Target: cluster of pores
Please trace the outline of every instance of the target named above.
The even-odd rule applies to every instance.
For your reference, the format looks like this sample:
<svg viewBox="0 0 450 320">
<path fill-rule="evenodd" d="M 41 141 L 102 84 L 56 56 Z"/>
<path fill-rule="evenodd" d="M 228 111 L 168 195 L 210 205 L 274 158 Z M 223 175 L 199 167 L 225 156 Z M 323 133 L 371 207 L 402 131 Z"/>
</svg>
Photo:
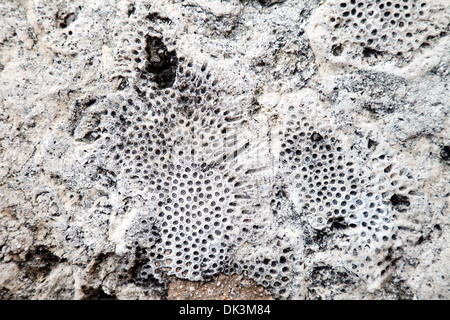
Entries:
<svg viewBox="0 0 450 320">
<path fill-rule="evenodd" d="M 128 248 L 141 258 L 138 275 L 143 281 L 166 274 L 192 280 L 206 280 L 219 273 L 245 272 L 252 278 L 283 296 L 292 276 L 292 265 L 298 261 L 289 242 L 278 241 L 272 252 L 265 257 L 260 255 L 252 261 L 235 259 L 234 254 L 238 246 L 244 242 L 245 232 L 250 232 L 244 222 L 258 217 L 258 208 L 252 207 L 248 198 L 242 195 L 242 190 L 252 185 L 250 170 L 236 165 L 236 158 L 245 156 L 245 151 L 253 146 L 242 133 L 243 123 L 249 115 L 242 106 L 225 107 L 219 98 L 220 85 L 207 66 L 177 55 L 165 47 L 163 39 L 140 32 L 132 37 L 125 37 L 132 52 L 117 51 L 117 59 L 123 67 L 133 65 L 123 75 L 122 87 L 106 101 L 107 107 L 100 124 L 101 135 L 98 141 L 97 164 L 114 173 L 124 184 L 145 194 L 150 202 L 148 212 L 143 213 L 129 233 Z M 378 171 L 369 172 L 361 168 L 334 132 L 332 123 L 314 113 L 318 106 L 301 104 L 288 106 L 283 112 L 283 126 L 277 134 L 281 147 L 277 161 L 279 175 L 285 182 L 286 199 L 277 199 L 274 194 L 273 213 L 277 220 L 277 210 L 283 201 L 293 202 L 296 211 L 305 217 L 312 227 L 319 230 L 343 227 L 354 240 L 350 245 L 355 250 L 380 250 L 395 237 L 392 196 L 407 198 L 406 188 L 393 182 L 390 164 Z M 352 0 L 333 5 L 340 15 L 329 17 L 330 25 L 337 29 L 344 24 L 357 29 L 366 43 L 380 49 L 387 40 L 398 52 L 410 45 L 397 42 L 391 25 L 401 28 L 404 19 L 406 39 L 410 28 L 415 15 L 406 13 L 421 9 L 422 5 L 400 1 L 357 2 Z M 367 43 L 370 34 L 379 36 L 377 42 Z M 382 183 L 377 187 L 377 178 L 385 181 L 387 176 L 389 187 Z M 152 51 L 151 46 L 158 46 L 158 50 Z M 404 6 L 409 6 L 407 11 L 402 11 Z"/>
</svg>

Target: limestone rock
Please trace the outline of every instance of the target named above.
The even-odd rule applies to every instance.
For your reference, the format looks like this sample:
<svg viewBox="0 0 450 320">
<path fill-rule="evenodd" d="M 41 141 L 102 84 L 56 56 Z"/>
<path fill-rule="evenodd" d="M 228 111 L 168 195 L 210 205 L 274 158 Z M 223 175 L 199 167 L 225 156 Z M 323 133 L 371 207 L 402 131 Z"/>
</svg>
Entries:
<svg viewBox="0 0 450 320">
<path fill-rule="evenodd" d="M 449 1 L 407 0 L 273 1 L 245 0 L 134 1 L 130 0 L 83 1 L 3 0 L 0 9 L 0 299 L 160 299 L 185 295 L 171 292 L 180 283 L 187 288 L 215 289 L 198 284 L 220 279 L 233 289 L 237 280 L 255 284 L 253 292 L 262 288 L 278 299 L 449 299 L 449 145 L 449 32 L 450 14 Z"/>
</svg>

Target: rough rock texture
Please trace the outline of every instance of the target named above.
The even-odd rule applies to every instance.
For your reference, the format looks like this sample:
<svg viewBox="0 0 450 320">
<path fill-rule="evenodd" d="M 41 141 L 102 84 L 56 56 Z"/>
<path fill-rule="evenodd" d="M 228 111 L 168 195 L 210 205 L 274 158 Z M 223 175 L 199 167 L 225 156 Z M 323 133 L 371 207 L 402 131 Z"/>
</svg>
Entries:
<svg viewBox="0 0 450 320">
<path fill-rule="evenodd" d="M 450 2 L 445 0 L 274 0 L 101 0 L 0 0 L 0 299 L 152 299 L 215 298 L 234 299 L 450 299 L 449 194 L 450 137 L 449 128 Z"/>
</svg>

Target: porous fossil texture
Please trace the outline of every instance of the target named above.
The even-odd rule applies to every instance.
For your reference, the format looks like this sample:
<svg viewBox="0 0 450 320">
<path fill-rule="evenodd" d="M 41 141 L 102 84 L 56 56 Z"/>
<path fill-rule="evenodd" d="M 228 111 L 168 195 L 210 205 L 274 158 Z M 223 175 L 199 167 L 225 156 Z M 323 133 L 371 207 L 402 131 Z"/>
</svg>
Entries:
<svg viewBox="0 0 450 320">
<path fill-rule="evenodd" d="M 448 211 L 450 150 L 449 117 L 449 2 L 421 0 L 277 1 L 235 0 L 143 1 L 121 0 L 93 1 L 28 0 L 0 2 L 0 299 L 162 299 L 187 296 L 221 298 L 216 283 L 227 283 L 225 297 L 287 299 L 448 299 L 450 269 L 449 224 Z M 197 296 L 185 292 L 190 287 L 199 289 Z"/>
</svg>

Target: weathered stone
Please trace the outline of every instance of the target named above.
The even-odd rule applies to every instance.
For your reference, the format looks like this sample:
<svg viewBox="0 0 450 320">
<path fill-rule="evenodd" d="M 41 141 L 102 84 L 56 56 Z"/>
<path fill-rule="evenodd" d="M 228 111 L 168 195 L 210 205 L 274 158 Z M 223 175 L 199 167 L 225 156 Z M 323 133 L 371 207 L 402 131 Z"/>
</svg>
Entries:
<svg viewBox="0 0 450 320">
<path fill-rule="evenodd" d="M 448 299 L 450 261 L 448 204 L 449 182 L 449 1 L 356 1 L 244 1 L 234 0 L 146 1 L 116 0 L 96 1 L 28 0 L 24 1 L 0 1 L 0 299 L 149 299 L 219 297 L 214 288 L 222 288 L 226 298 L 258 298 L 299 299 Z"/>
</svg>

